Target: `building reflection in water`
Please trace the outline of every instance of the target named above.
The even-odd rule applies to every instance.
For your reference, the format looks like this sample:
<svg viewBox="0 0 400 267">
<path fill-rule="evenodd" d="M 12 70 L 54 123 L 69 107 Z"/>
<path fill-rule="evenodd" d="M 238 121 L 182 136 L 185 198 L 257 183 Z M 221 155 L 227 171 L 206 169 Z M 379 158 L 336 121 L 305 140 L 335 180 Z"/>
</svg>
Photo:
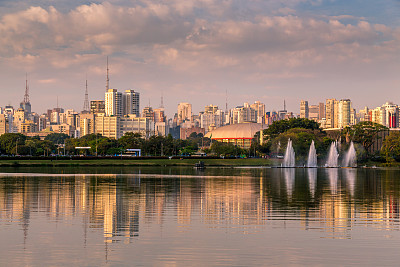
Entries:
<svg viewBox="0 0 400 267">
<path fill-rule="evenodd" d="M 289 216 L 298 220 L 309 229 L 318 229 L 335 238 L 351 238 L 351 231 L 356 223 L 387 230 L 399 229 L 399 193 L 400 183 L 390 171 L 380 170 L 345 169 L 262 169 L 250 171 L 243 171 L 237 176 L 212 176 L 205 174 L 201 176 L 163 175 L 159 176 L 143 175 L 139 173 L 130 175 L 82 175 L 53 177 L 49 176 L 3 177 L 0 181 L 0 221 L 20 224 L 25 239 L 29 237 L 29 226 L 32 213 L 39 213 L 46 216 L 48 220 L 54 222 L 76 218 L 81 218 L 85 237 L 88 229 L 97 229 L 103 232 L 105 242 L 132 242 L 140 233 L 140 225 L 153 224 L 162 226 L 167 220 L 174 219 L 179 226 L 190 226 L 194 219 L 205 225 L 213 227 L 224 226 L 240 226 L 245 233 L 249 226 L 266 225 L 271 218 L 284 220 Z"/>
</svg>

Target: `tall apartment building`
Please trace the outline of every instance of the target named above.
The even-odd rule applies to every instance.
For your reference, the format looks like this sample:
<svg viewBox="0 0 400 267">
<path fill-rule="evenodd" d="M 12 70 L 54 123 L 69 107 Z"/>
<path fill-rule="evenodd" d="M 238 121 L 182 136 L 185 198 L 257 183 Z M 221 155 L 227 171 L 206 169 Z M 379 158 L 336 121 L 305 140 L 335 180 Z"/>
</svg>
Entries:
<svg viewBox="0 0 400 267">
<path fill-rule="evenodd" d="M 265 104 L 264 104 L 259 101 L 255 101 L 254 104 L 251 104 L 250 107 L 251 108 L 255 110 L 256 114 L 256 118 L 255 122 L 260 123 L 265 123 L 264 114 L 265 116 Z"/>
<path fill-rule="evenodd" d="M 155 119 L 155 115 L 153 110 L 152 107 L 148 107 L 150 106 L 143 108 L 142 113 L 142 117 L 146 118 L 153 121 L 154 123 Z"/>
<path fill-rule="evenodd" d="M 319 105 L 310 105 L 309 108 L 309 114 L 308 119 L 316 121 L 317 121 L 321 120 L 319 119 L 320 115 L 318 114 L 320 114 L 320 110 Z"/>
<path fill-rule="evenodd" d="M 382 107 L 385 111 L 384 122 L 383 126 L 384 125 L 389 128 L 398 128 L 399 126 L 399 110 L 398 105 L 394 104 L 391 102 L 386 102 Z"/>
<path fill-rule="evenodd" d="M 117 89 L 108 89 L 106 93 L 105 94 L 105 112 L 106 116 L 122 116 L 123 114 L 123 108 L 122 93 L 117 91 Z"/>
<path fill-rule="evenodd" d="M 95 120 L 96 114 L 92 113 L 83 113 L 79 114 L 79 125 L 80 135 L 81 137 L 86 135 L 95 133 Z"/>
<path fill-rule="evenodd" d="M 335 103 L 338 101 L 335 99 L 327 99 L 326 102 L 325 109 L 326 127 L 327 128 L 335 128 Z"/>
<path fill-rule="evenodd" d="M 7 122 L 7 118 L 5 114 L 0 114 L 0 135 L 4 134 L 8 132 Z"/>
<path fill-rule="evenodd" d="M 304 118 L 308 119 L 309 117 L 309 110 L 308 101 L 302 100 L 301 99 L 300 106 L 300 118 Z"/>
<path fill-rule="evenodd" d="M 140 103 L 140 96 L 139 92 L 134 92 L 136 91 L 132 90 L 128 89 L 130 90 L 125 90 L 124 94 L 122 95 L 123 101 L 123 113 L 124 115 L 133 114 L 137 116 L 138 118 L 140 115 L 139 105 Z"/>
<path fill-rule="evenodd" d="M 185 121 L 191 121 L 192 113 L 192 105 L 188 103 L 179 103 L 178 106 L 177 121 L 178 125 Z"/>
<path fill-rule="evenodd" d="M 351 114 L 352 110 L 351 103 L 350 99 L 344 99 L 339 101 L 338 106 L 337 127 L 334 128 L 343 128 L 347 126 L 351 125 Z"/>
<path fill-rule="evenodd" d="M 164 108 L 156 108 L 158 109 L 154 109 L 154 120 L 156 123 L 159 122 L 166 122 L 166 118 Z"/>
<path fill-rule="evenodd" d="M 325 104 L 323 103 L 319 103 L 319 118 L 317 119 L 322 120 L 324 117 L 325 119 Z"/>
</svg>

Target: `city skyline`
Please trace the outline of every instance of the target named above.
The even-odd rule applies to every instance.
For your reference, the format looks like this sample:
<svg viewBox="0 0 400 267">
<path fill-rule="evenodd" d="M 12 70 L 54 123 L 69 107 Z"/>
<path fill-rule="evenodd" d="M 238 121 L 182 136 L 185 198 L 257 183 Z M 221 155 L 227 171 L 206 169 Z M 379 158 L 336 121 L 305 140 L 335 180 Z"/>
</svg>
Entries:
<svg viewBox="0 0 400 267">
<path fill-rule="evenodd" d="M 28 73 L 32 110 L 41 113 L 55 105 L 58 97 L 60 106 L 81 111 L 84 102 L 86 74 L 90 100 L 103 99 L 106 86 L 106 57 L 109 56 L 110 87 L 123 91 L 131 89 L 141 93 L 141 110 L 150 101 L 152 107 L 159 107 L 162 94 L 168 118 L 174 114 L 179 103 L 186 102 L 193 104 L 193 113 L 198 113 L 205 105 L 215 104 L 224 110 L 227 90 L 229 109 L 257 99 L 266 104 L 266 110 L 281 110 L 285 98 L 289 110 L 299 114 L 298 102 L 306 96 L 310 103 L 317 103 L 328 98 L 351 99 L 357 111 L 365 106 L 374 107 L 389 101 L 398 102 L 400 39 L 400 20 L 395 16 L 399 9 L 399 1 L 383 1 L 378 5 L 371 1 L 358 1 L 350 3 L 343 1 L 195 1 L 116 1 L 87 3 L 83 1 L 58 2 L 43 0 L 32 6 L 26 1 L 1 1 L 0 30 L 3 37 L 0 43 L 0 68 L 4 81 L 0 87 L 3 95 L 0 106 L 11 105 L 15 107 L 23 100 L 25 85 L 25 73 Z"/>
</svg>

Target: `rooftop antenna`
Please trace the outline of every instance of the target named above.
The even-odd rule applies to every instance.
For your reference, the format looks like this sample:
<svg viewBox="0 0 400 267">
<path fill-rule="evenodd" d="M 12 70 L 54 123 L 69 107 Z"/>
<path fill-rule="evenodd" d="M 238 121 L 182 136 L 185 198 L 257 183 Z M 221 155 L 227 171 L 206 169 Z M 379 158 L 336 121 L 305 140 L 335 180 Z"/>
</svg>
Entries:
<svg viewBox="0 0 400 267">
<path fill-rule="evenodd" d="M 87 75 L 86 77 L 86 81 L 85 94 L 85 98 L 84 102 L 83 111 L 89 111 L 89 105 L 88 94 L 88 90 Z"/>
<path fill-rule="evenodd" d="M 161 94 L 161 103 L 160 108 L 164 108 L 163 99 L 163 91 Z"/>
<path fill-rule="evenodd" d="M 29 97 L 29 88 L 28 84 L 27 73 L 26 74 L 26 86 L 25 90 L 24 101 L 22 102 L 27 103 L 29 103 L 30 102 Z"/>
<path fill-rule="evenodd" d="M 109 72 L 108 59 L 108 55 L 107 58 L 107 70 L 106 85 L 106 91 L 110 90 L 109 89 Z"/>
<path fill-rule="evenodd" d="M 284 111 L 286 111 L 286 107 L 285 98 L 284 101 Z"/>
<path fill-rule="evenodd" d="M 227 88 L 226 91 L 226 102 L 225 109 L 225 113 L 228 113 L 228 101 Z"/>
</svg>

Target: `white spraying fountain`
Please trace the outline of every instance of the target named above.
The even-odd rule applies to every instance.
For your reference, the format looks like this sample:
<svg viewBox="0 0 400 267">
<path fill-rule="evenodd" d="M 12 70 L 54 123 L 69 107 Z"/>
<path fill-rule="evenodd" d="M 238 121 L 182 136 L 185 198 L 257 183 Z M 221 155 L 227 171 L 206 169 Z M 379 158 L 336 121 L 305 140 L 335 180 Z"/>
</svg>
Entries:
<svg viewBox="0 0 400 267">
<path fill-rule="evenodd" d="M 283 167 L 295 167 L 295 154 L 294 150 L 292 146 L 292 142 L 291 139 L 288 139 L 288 142 L 284 157 Z"/>
<path fill-rule="evenodd" d="M 318 167 L 317 166 L 317 156 L 314 141 L 313 139 L 312 142 L 310 146 L 309 154 L 308 156 L 307 167 L 312 168 Z"/>
<path fill-rule="evenodd" d="M 326 167 L 338 167 L 338 162 L 339 154 L 337 148 L 337 141 L 333 142 L 332 141 L 328 154 L 328 158 L 326 163 Z"/>
<path fill-rule="evenodd" d="M 353 142 L 352 143 L 351 141 L 350 146 L 344 158 L 343 162 L 343 166 L 346 167 L 356 167 L 357 165 L 357 158 L 356 153 Z"/>
</svg>

